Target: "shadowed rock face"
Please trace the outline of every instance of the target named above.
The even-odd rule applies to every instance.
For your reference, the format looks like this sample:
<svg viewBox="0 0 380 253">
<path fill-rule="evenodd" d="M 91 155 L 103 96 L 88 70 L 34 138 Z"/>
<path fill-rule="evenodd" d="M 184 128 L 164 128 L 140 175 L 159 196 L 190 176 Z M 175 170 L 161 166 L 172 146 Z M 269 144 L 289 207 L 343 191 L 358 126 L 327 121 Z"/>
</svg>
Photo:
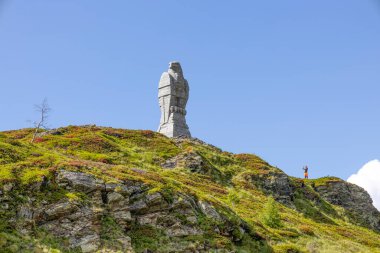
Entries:
<svg viewBox="0 0 380 253">
<path fill-rule="evenodd" d="M 179 62 L 170 62 L 168 71 L 162 74 L 159 84 L 159 102 L 161 113 L 160 125 L 158 131 L 159 132 L 169 137 L 191 137 L 185 118 L 186 112 L 186 106 L 189 96 L 189 86 L 187 80 L 184 78 L 181 66 Z"/>
<path fill-rule="evenodd" d="M 304 180 L 292 181 L 286 174 L 279 170 L 275 169 L 270 169 L 263 167 L 261 173 L 248 174 L 245 179 L 252 185 L 266 193 L 272 195 L 277 201 L 297 210 L 304 213 L 308 217 L 320 222 L 329 223 L 333 221 L 326 216 L 339 217 L 338 213 L 332 209 L 331 204 L 342 207 L 344 210 L 345 216 L 349 219 L 351 223 L 375 230 L 380 232 L 380 212 L 373 206 L 372 201 L 369 195 L 363 188 L 340 179 L 334 178 L 316 186 L 312 184 L 312 187 L 307 187 Z"/>
<path fill-rule="evenodd" d="M 251 174 L 247 179 L 251 184 L 260 189 L 267 194 L 271 195 L 279 202 L 288 206 L 293 207 L 292 198 L 293 200 L 294 190 L 291 185 L 289 178 L 286 174 L 281 171 L 277 170 L 271 170 L 266 173 L 260 174 Z"/>
<path fill-rule="evenodd" d="M 369 194 L 362 188 L 356 185 L 340 180 L 342 181 L 333 181 L 314 188 L 319 193 L 322 198 L 331 203 L 342 207 L 346 210 L 347 214 L 350 218 L 351 222 L 379 231 L 380 231 L 380 213 L 372 204 L 372 200 Z"/>
<path fill-rule="evenodd" d="M 52 203 L 45 202 L 41 203 L 32 202 L 18 206 L 15 220 L 23 223 L 23 234 L 30 234 L 34 224 L 55 236 L 68 239 L 68 249 L 78 249 L 82 252 L 99 252 L 102 248 L 102 238 L 104 231 L 104 222 L 111 220 L 115 222 L 116 231 L 125 231 L 112 233 L 117 244 L 113 246 L 119 251 L 100 251 L 104 252 L 135 252 L 132 246 L 132 240 L 129 235 L 135 229 L 149 228 L 154 230 L 161 231 L 165 241 L 170 243 L 166 246 L 170 252 L 209 252 L 217 249 L 211 247 L 206 243 L 195 246 L 190 242 L 177 243 L 184 237 L 193 236 L 200 236 L 204 234 L 199 217 L 205 216 L 212 221 L 219 222 L 221 226 L 215 225 L 215 231 L 237 243 L 245 235 L 250 236 L 254 239 L 260 241 L 243 220 L 237 219 L 231 221 L 223 214 L 219 213 L 212 203 L 199 200 L 193 196 L 185 194 L 172 194 L 169 201 L 161 192 L 149 193 L 149 187 L 143 183 L 134 181 L 123 181 L 108 183 L 89 174 L 64 170 L 60 170 L 57 174 L 54 181 L 62 190 L 85 196 L 84 200 L 74 198 L 69 200 L 65 198 Z M 37 186 L 36 191 L 42 191 Z"/>
</svg>

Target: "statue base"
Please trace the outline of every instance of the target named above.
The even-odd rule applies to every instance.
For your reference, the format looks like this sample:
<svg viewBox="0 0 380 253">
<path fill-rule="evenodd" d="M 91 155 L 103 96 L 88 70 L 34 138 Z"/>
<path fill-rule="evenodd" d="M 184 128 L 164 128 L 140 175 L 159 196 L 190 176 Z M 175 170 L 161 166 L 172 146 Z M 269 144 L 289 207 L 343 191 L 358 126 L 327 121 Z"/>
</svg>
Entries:
<svg viewBox="0 0 380 253">
<path fill-rule="evenodd" d="M 172 112 L 169 117 L 169 121 L 168 122 L 163 124 L 159 126 L 158 132 L 165 135 L 166 136 L 171 138 L 176 137 L 180 137 L 191 138 L 191 136 L 188 125 L 187 125 L 185 117 L 183 113 L 176 112 Z"/>
</svg>

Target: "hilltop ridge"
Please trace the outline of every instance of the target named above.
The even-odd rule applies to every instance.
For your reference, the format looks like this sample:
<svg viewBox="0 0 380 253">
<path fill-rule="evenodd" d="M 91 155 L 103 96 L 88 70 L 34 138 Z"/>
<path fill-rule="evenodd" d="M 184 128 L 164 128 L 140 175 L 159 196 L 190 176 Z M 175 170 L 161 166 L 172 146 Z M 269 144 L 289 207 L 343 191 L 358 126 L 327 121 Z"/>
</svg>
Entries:
<svg viewBox="0 0 380 253">
<path fill-rule="evenodd" d="M 30 144 L 33 129 L 0 132 L 0 249 L 4 252 L 323 252 L 380 252 L 380 213 L 372 204 L 371 198 L 363 188 L 334 177 L 307 180 L 291 177 L 254 154 L 232 154 L 197 139 L 181 138 L 171 139 L 153 131 L 118 129 L 94 126 L 68 126 L 42 133 Z M 263 220 L 268 205 L 273 197 L 281 221 L 275 226 L 266 224 Z"/>
</svg>

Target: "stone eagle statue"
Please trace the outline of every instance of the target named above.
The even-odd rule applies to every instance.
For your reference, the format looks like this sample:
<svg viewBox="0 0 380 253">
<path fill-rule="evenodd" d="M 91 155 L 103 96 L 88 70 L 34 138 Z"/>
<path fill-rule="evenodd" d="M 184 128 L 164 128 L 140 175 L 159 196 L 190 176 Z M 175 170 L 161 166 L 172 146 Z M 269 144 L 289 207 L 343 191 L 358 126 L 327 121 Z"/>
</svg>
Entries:
<svg viewBox="0 0 380 253">
<path fill-rule="evenodd" d="M 161 113 L 160 125 L 158 131 L 159 132 L 169 137 L 186 137 L 190 139 L 191 135 L 185 119 L 186 113 L 186 106 L 189 96 L 189 86 L 187 80 L 184 78 L 181 66 L 179 62 L 170 62 L 168 71 L 162 74 L 159 84 L 159 92 L 158 96 Z"/>
</svg>

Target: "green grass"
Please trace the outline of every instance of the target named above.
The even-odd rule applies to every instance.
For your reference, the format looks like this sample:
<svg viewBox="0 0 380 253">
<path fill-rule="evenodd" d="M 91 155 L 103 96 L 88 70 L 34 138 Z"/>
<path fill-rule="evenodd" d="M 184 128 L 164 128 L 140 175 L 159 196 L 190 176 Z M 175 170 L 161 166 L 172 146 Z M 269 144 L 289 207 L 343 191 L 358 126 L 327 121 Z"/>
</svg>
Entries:
<svg viewBox="0 0 380 253">
<path fill-rule="evenodd" d="M 278 209 L 277 204 L 274 199 L 273 197 L 269 197 L 267 202 L 264 207 L 261 216 L 262 222 L 266 225 L 273 228 L 278 228 L 282 226 L 281 219 Z"/>
<path fill-rule="evenodd" d="M 15 177 L 13 173 L 13 169 L 12 166 L 8 165 L 4 165 L 0 167 L 0 182 L 3 183 L 9 182 L 15 180 Z"/>
<path fill-rule="evenodd" d="M 329 183 L 333 182 L 337 182 L 342 181 L 342 179 L 335 177 L 328 176 L 324 177 L 316 179 L 310 179 L 306 180 L 307 184 L 316 187 L 326 185 Z"/>
<path fill-rule="evenodd" d="M 347 214 L 339 207 L 330 204 L 320 198 L 314 188 L 342 180 L 334 177 L 304 180 L 289 177 L 290 182 L 295 191 L 293 207 L 275 203 L 277 209 L 276 222 L 279 226 L 274 226 L 262 219 L 262 214 L 268 212 L 268 202 L 271 198 L 250 182 L 248 178 L 263 178 L 283 173 L 280 169 L 272 166 L 258 156 L 250 154 L 232 154 L 211 146 L 191 141 L 176 142 L 152 131 L 115 129 L 93 126 L 82 127 L 70 126 L 58 129 L 37 139 L 35 143 L 31 144 L 32 129 L 25 129 L 0 133 L 0 188 L 10 184 L 15 185 L 16 189 L 12 196 L 19 202 L 12 204 L 8 210 L 0 209 L 0 248 L 5 248 L 7 253 L 46 247 L 52 250 L 61 250 L 65 248 L 65 242 L 52 237 L 42 231 L 36 231 L 34 235 L 25 237 L 17 233 L 8 220 L 15 215 L 15 206 L 27 201 L 27 196 L 52 203 L 63 198 L 73 201 L 86 201 L 86 196 L 76 192 L 69 192 L 54 184 L 36 191 L 30 191 L 42 182 L 44 178 L 53 179 L 57 170 L 62 169 L 90 173 L 108 182 L 119 180 L 134 180 L 144 182 L 151 192 L 160 192 L 168 202 L 173 201 L 173 193 L 180 192 L 193 195 L 200 199 L 210 201 L 231 223 L 232 227 L 237 227 L 242 219 L 251 230 L 251 235 L 241 235 L 238 230 L 234 231 L 234 237 L 239 238 L 238 242 L 214 232 L 216 227 L 223 225 L 204 217 L 198 217 L 199 226 L 205 231 L 205 235 L 182 238 L 180 243 L 206 242 L 215 247 L 221 246 L 237 252 L 271 252 L 271 248 L 276 252 L 335 252 L 380 252 L 380 234 L 374 231 L 347 222 Z M 126 234 L 130 236 L 137 253 L 147 248 L 157 252 L 164 252 L 175 239 L 166 237 L 160 229 L 132 224 L 127 232 L 118 226 L 111 217 L 103 217 L 101 227 L 101 238 L 104 246 L 115 249 L 121 249 L 117 238 Z M 203 173 L 193 173 L 185 168 L 163 169 L 160 165 L 169 158 L 190 152 L 194 152 L 202 157 L 204 164 Z M 251 238 L 264 238 L 267 244 L 259 245 L 260 241 Z"/>
</svg>

